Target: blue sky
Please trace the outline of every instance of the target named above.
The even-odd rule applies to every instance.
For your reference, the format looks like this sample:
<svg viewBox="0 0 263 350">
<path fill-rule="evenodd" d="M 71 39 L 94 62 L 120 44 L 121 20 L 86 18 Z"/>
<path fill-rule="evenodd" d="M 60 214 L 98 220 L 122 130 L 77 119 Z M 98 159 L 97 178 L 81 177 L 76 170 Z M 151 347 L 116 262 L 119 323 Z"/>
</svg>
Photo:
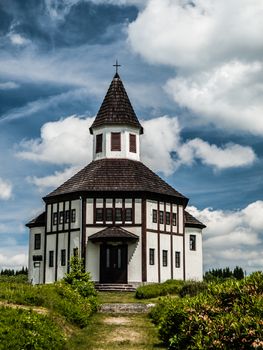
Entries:
<svg viewBox="0 0 263 350">
<path fill-rule="evenodd" d="M 18 267 L 26 264 L 28 232 L 24 224 L 43 209 L 41 198 L 91 160 L 91 138 L 88 129 L 103 99 L 114 73 L 113 65 L 117 57 L 121 65 L 120 74 L 137 115 L 144 125 L 145 134 L 142 138 L 142 160 L 178 190 L 190 198 L 190 211 L 208 225 L 204 235 L 204 268 L 241 265 L 247 272 L 262 269 L 263 227 L 263 189 L 262 185 L 263 125 L 263 61 L 262 22 L 263 4 L 256 0 L 196 0 L 190 2 L 186 0 L 10 0 L 0 1 L 0 267 Z"/>
</svg>

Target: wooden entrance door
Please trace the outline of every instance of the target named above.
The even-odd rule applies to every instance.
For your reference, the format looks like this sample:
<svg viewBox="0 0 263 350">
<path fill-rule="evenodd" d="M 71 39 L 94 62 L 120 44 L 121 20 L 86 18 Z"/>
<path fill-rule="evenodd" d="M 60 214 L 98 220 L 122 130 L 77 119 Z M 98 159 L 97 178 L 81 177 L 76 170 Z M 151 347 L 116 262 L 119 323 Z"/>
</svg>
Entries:
<svg viewBox="0 0 263 350">
<path fill-rule="evenodd" d="M 118 245 L 102 244 L 100 250 L 100 283 L 127 283 L 127 244 Z"/>
</svg>

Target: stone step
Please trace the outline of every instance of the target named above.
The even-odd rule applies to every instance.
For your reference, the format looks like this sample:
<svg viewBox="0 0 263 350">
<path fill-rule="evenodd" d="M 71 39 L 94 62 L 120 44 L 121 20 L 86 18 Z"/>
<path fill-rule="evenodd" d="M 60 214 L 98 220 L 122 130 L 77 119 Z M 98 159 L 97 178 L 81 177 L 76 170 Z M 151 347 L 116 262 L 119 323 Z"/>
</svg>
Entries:
<svg viewBox="0 0 263 350">
<path fill-rule="evenodd" d="M 113 291 L 111 292 L 118 291 L 129 292 L 133 292 L 137 289 L 130 284 L 107 284 L 95 283 L 95 286 L 96 290 L 101 291 Z"/>
<path fill-rule="evenodd" d="M 149 312 L 151 308 L 155 306 L 155 304 L 150 304 L 132 303 L 113 303 L 109 304 L 102 304 L 99 310 L 99 312 L 104 313 L 147 313 Z"/>
</svg>

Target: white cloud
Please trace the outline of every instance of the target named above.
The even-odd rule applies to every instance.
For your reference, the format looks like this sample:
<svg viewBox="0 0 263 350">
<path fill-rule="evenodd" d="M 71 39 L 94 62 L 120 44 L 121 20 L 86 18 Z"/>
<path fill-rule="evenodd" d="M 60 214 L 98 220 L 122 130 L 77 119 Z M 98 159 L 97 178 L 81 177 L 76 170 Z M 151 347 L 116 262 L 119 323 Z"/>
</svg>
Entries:
<svg viewBox="0 0 263 350">
<path fill-rule="evenodd" d="M 256 161 L 256 156 L 254 152 L 251 147 L 238 145 L 239 144 L 227 144 L 220 148 L 215 145 L 211 145 L 208 143 L 198 138 L 196 138 L 187 142 L 180 147 L 178 151 L 181 158 L 181 163 L 191 164 L 195 159 L 200 159 L 203 164 L 207 165 L 219 170 L 230 168 L 246 166 L 252 165 Z"/>
<path fill-rule="evenodd" d="M 211 70 L 186 76 L 182 74 L 175 78 L 168 81 L 165 87 L 166 92 L 170 94 L 179 105 L 187 107 L 195 113 L 199 115 L 200 120 L 205 123 L 209 122 L 220 128 L 239 130 L 259 135 L 263 135 L 263 120 L 262 116 L 263 104 L 262 98 L 263 88 L 263 63 L 255 62 L 249 64 L 233 61 L 217 67 Z"/>
<path fill-rule="evenodd" d="M 9 90 L 18 88 L 20 86 L 16 83 L 11 81 L 6 82 L 0 83 L 0 90 Z"/>
<path fill-rule="evenodd" d="M 219 147 L 213 144 L 212 145 L 198 138 L 183 143 L 180 137 L 180 128 L 177 117 L 171 118 L 164 116 L 143 122 L 145 133 L 142 138 L 142 160 L 154 170 L 162 172 L 166 175 L 171 175 L 180 165 L 190 165 L 199 159 L 204 164 L 218 170 L 230 168 L 248 166 L 253 164 L 257 158 L 251 147 L 230 143 Z"/>
<path fill-rule="evenodd" d="M 23 267 L 28 266 L 28 255 L 24 252 L 26 252 L 28 248 L 26 247 L 15 246 L 15 247 L 11 245 L 11 247 L 5 248 L 4 252 L 1 248 L 0 253 L 0 270 L 3 269 L 13 269 L 18 270 L 22 268 Z M 16 253 L 13 252 L 15 251 Z"/>
<path fill-rule="evenodd" d="M 128 30 L 129 42 L 134 51 L 143 56 L 148 62 L 169 65 L 176 68 L 176 77 L 168 81 L 165 88 L 178 104 L 191 110 L 199 117 L 199 121 L 204 124 L 210 123 L 226 130 L 247 132 L 259 135 L 263 134 L 262 112 L 263 108 L 262 96 L 263 88 L 263 67 L 262 63 L 263 49 L 263 43 L 261 37 L 263 30 L 263 3 L 257 0 L 230 0 L 226 1 L 208 0 L 196 0 L 192 2 L 185 0 L 150 0 L 134 22 L 130 24 Z"/>
<path fill-rule="evenodd" d="M 17 156 L 21 158 L 36 161 L 41 161 L 63 165 L 79 165 L 88 163 L 91 159 L 92 155 L 92 137 L 89 132 L 89 128 L 94 118 L 79 118 L 75 116 L 71 116 L 55 122 L 49 122 L 43 125 L 41 129 L 41 135 L 40 139 L 24 140 L 19 146 L 22 150 L 17 152 Z"/>
<path fill-rule="evenodd" d="M 170 175 L 176 171 L 179 166 L 186 165 L 192 165 L 198 158 L 204 164 L 219 170 L 234 167 L 239 167 L 251 165 L 256 159 L 256 155 L 251 148 L 235 144 L 227 144 L 220 148 L 216 145 L 212 145 L 200 139 L 194 139 L 183 143 L 180 137 L 180 126 L 177 118 L 172 118 L 164 116 L 142 122 L 145 132 L 141 139 L 141 153 L 143 162 L 155 171 L 161 172 L 166 175 Z M 76 116 L 71 116 L 55 122 L 49 122 L 43 125 L 41 129 L 41 137 L 38 139 L 24 140 L 17 147 L 19 150 L 16 155 L 20 158 L 35 161 L 40 161 L 60 165 L 65 165 L 70 166 L 63 170 L 57 171 L 54 174 L 42 177 L 38 177 L 32 176 L 28 177 L 28 181 L 36 185 L 41 191 L 48 187 L 55 187 L 61 184 L 83 166 L 89 163 L 92 158 L 93 137 L 89 134 L 89 128 L 94 118 L 80 118 Z"/>
<path fill-rule="evenodd" d="M 237 265 L 242 267 L 249 272 L 255 271 L 263 268 L 262 250 L 263 246 L 263 236 L 262 232 L 263 224 L 262 215 L 263 205 L 263 201 L 258 201 L 249 204 L 246 208 L 234 211 L 214 210 L 210 208 L 199 210 L 195 207 L 188 207 L 189 212 L 208 226 L 203 232 L 204 258 L 204 264 L 206 269 L 214 267 L 224 267 L 229 266 L 233 268 Z"/>
<path fill-rule="evenodd" d="M 196 0 L 192 2 L 185 0 L 150 0 L 146 7 L 129 27 L 129 40 L 134 50 L 153 63 L 161 63 L 183 68 L 206 67 L 222 61 L 237 59 L 253 59 L 262 57 L 263 49 L 261 34 L 263 27 L 262 17 L 263 9 L 263 2 L 256 0 L 230 0 L 226 1 L 208 0 Z"/>
<path fill-rule="evenodd" d="M 10 40 L 13 43 L 11 44 L 17 45 L 19 46 L 24 45 L 30 42 L 29 40 L 25 38 L 21 35 L 17 33 L 13 33 L 13 32 L 8 35 Z"/>
<path fill-rule="evenodd" d="M 28 177 L 28 182 L 32 183 L 38 187 L 41 192 L 45 190 L 47 188 L 55 188 L 61 185 L 62 184 L 72 176 L 77 173 L 80 169 L 79 167 L 71 167 L 61 171 L 55 171 L 54 175 L 50 175 L 43 177 L 39 177 L 31 176 L 33 177 Z"/>
<path fill-rule="evenodd" d="M 8 181 L 1 178 L 0 179 L 0 200 L 7 200 L 11 198 L 12 194 L 12 184 Z"/>
<path fill-rule="evenodd" d="M 141 146 L 142 148 L 141 155 L 143 162 L 151 168 L 156 171 L 160 171 L 167 175 L 172 174 L 176 167 L 176 163 L 171 156 L 171 152 L 177 150 L 179 146 L 180 140 L 180 127 L 177 118 L 170 118 L 166 116 L 161 117 L 142 122 L 144 129 L 144 134 L 141 138 Z"/>
</svg>

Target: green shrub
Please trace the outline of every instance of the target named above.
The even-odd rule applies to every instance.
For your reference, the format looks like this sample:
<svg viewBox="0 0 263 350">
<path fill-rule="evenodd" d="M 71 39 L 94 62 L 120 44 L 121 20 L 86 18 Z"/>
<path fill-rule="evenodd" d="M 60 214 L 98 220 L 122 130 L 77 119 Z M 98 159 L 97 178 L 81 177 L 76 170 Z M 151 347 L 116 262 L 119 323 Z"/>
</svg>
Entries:
<svg viewBox="0 0 263 350">
<path fill-rule="evenodd" d="M 80 327 L 84 327 L 89 323 L 89 319 L 92 314 L 97 308 L 96 300 L 94 297 L 86 298 L 79 294 L 77 290 L 74 290 L 71 286 L 66 284 L 62 282 L 59 282 L 54 285 L 55 289 L 53 295 L 53 301 L 52 308 L 56 311 L 62 315 L 66 317 L 69 322 L 76 325 Z"/>
<path fill-rule="evenodd" d="M 0 299 L 12 303 L 29 305 L 42 306 L 44 305 L 47 298 L 42 292 L 43 286 L 33 286 L 29 284 L 17 283 L 11 282 L 0 282 Z"/>
<path fill-rule="evenodd" d="M 191 296 L 195 296 L 202 292 L 206 291 L 207 289 L 207 284 L 206 282 L 192 281 L 187 281 L 182 287 L 179 292 L 179 294 L 181 297 L 185 297 L 186 295 Z"/>
<path fill-rule="evenodd" d="M 138 299 L 145 299 L 154 298 L 171 294 L 178 294 L 184 284 L 184 281 L 178 280 L 169 280 L 163 283 L 157 283 L 149 284 L 142 286 L 138 287 L 136 290 L 135 297 Z"/>
<path fill-rule="evenodd" d="M 162 299 L 159 305 L 151 311 L 151 316 L 154 323 L 158 325 L 160 337 L 169 349 L 221 349 L 228 350 L 263 349 L 263 274 L 258 272 L 241 281 L 231 280 L 219 284 L 213 283 L 208 285 L 207 292 L 201 293 L 194 297 L 188 297 L 172 299 L 167 297 Z"/>
<path fill-rule="evenodd" d="M 21 283 L 28 283 L 28 276 L 24 274 L 17 274 L 19 275 L 14 275 L 10 276 L 6 275 L 0 275 L 0 283 L 3 282 L 7 282 L 12 283 L 10 282 Z"/>
<path fill-rule="evenodd" d="M 0 310 L 0 350 L 5 350 L 9 349 L 16 350 L 26 349 L 31 350 L 50 350 L 52 349 L 57 350 L 64 349 L 65 340 L 58 326 L 46 316 L 40 315 L 30 311 L 24 310 L 1 307 Z"/>
<path fill-rule="evenodd" d="M 56 313 L 65 317 L 67 321 L 80 327 L 86 326 L 92 313 L 96 310 L 98 306 L 95 297 L 93 296 L 86 298 L 79 294 L 79 292 L 71 286 L 61 282 L 54 283 L 56 284 L 33 286 L 29 284 L 4 283 L 0 283 L 0 299 L 12 303 L 34 306 L 43 306 Z"/>
<path fill-rule="evenodd" d="M 86 297 L 93 296 L 97 295 L 94 285 L 94 284 L 91 280 L 91 278 L 90 273 L 84 271 L 83 260 L 75 256 L 73 256 L 70 261 L 70 273 L 66 274 L 63 280 L 65 283 L 69 285 L 75 290 L 82 296 L 86 298 Z"/>
</svg>

